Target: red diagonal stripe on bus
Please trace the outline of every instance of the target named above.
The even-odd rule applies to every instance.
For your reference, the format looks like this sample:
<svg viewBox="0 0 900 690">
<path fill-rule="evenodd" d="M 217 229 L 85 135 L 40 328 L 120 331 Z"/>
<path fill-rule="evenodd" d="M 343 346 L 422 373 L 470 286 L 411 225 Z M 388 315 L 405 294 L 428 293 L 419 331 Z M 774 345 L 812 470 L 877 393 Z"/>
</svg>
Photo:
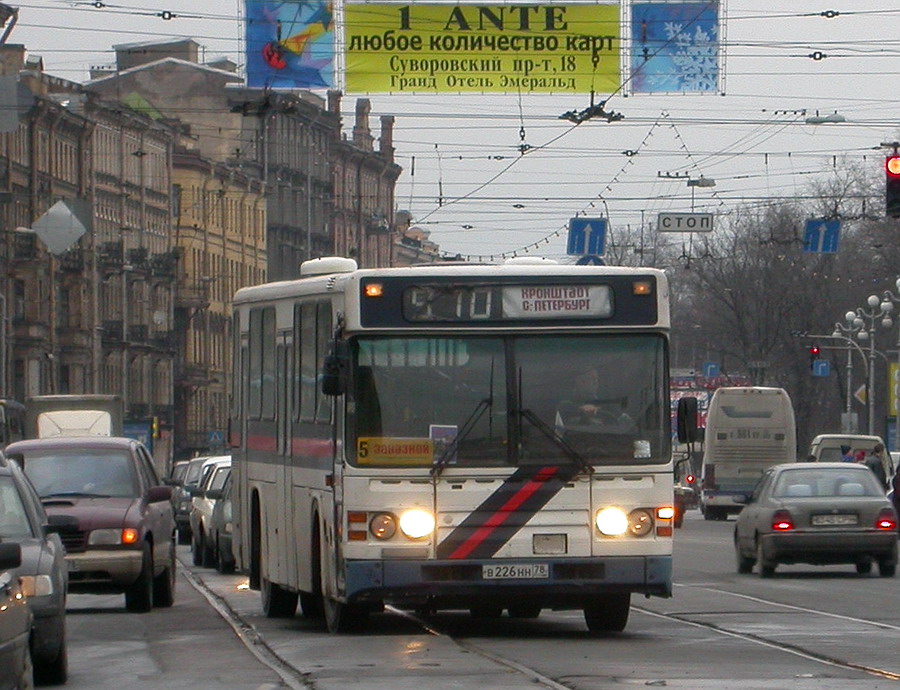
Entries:
<svg viewBox="0 0 900 690">
<path fill-rule="evenodd" d="M 544 467 L 492 515 L 486 520 L 483 526 L 479 528 L 464 542 L 453 551 L 447 558 L 451 559 L 462 559 L 467 557 L 480 545 L 499 527 L 530 497 L 534 494 L 558 471 L 558 467 Z"/>
</svg>

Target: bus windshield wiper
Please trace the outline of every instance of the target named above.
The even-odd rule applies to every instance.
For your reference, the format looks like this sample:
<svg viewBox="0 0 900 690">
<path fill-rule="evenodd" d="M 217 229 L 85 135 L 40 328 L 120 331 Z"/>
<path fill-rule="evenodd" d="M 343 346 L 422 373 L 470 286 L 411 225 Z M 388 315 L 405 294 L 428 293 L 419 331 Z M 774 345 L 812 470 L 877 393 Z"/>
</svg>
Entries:
<svg viewBox="0 0 900 690">
<path fill-rule="evenodd" d="M 594 470 L 593 466 L 580 454 L 563 438 L 558 435 L 553 428 L 552 428 L 531 410 L 523 407 L 520 411 L 520 417 L 526 419 L 563 452 L 565 456 L 569 459 L 582 471 L 589 475 L 593 474 Z"/>
<path fill-rule="evenodd" d="M 40 497 L 43 502 L 49 499 L 69 497 L 100 498 L 110 498 L 110 495 L 78 491 L 67 491 L 63 492 L 57 492 L 43 495 Z"/>
<path fill-rule="evenodd" d="M 449 460 L 457 451 L 461 442 L 469 434 L 486 410 L 492 409 L 492 396 L 479 401 L 472 413 L 462 426 L 452 442 L 447 445 L 441 454 L 435 461 L 430 471 L 431 475 L 435 477 L 439 476 L 443 468 Z"/>
<path fill-rule="evenodd" d="M 492 359 L 491 364 L 491 372 L 489 380 L 489 392 L 488 397 L 481 399 L 451 442 L 446 446 L 441 454 L 434 462 L 430 472 L 433 477 L 438 477 L 449 460 L 457 451 L 462 441 L 471 432 L 486 410 L 491 410 L 493 405 L 494 364 Z"/>
</svg>

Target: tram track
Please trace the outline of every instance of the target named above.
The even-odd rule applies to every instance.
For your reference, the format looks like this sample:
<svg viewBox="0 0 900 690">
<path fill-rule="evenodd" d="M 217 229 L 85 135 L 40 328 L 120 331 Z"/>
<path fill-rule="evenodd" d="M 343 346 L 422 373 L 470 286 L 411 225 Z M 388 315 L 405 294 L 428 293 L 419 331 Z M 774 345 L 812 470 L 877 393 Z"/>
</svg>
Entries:
<svg viewBox="0 0 900 690">
<path fill-rule="evenodd" d="M 879 680 L 900 683 L 900 673 L 818 651 L 807 645 L 792 643 L 762 634 L 730 628 L 721 618 L 730 612 L 706 610 L 684 610 L 663 612 L 633 603 L 632 616 L 641 615 L 703 630 L 735 640 L 759 646 L 833 668 L 866 674 Z M 181 564 L 180 571 L 230 626 L 238 637 L 257 658 L 280 676 L 285 686 L 297 690 L 309 690 L 317 687 L 315 679 L 276 652 L 261 634 L 187 566 Z M 387 606 L 391 614 L 406 619 L 429 635 L 444 637 L 466 653 L 476 655 L 521 677 L 531 687 L 547 688 L 551 690 L 572 690 L 577 686 L 563 680 L 557 680 L 536 667 L 495 651 L 488 645 L 444 630 L 433 621 L 410 612 Z M 779 609 L 786 613 L 809 615 L 850 624 L 870 627 L 876 631 L 892 633 L 900 632 L 900 625 L 812 608 L 704 585 L 682 585 L 693 590 L 744 601 L 760 607 L 763 614 L 764 607 Z M 715 622 L 701 619 L 716 615 Z M 753 615 L 734 611 L 739 615 Z"/>
<path fill-rule="evenodd" d="M 638 611 L 645 615 L 678 622 L 683 624 L 708 630 L 730 637 L 774 649 L 825 665 L 848 670 L 860 671 L 885 680 L 900 682 L 900 673 L 823 654 L 800 645 L 790 644 L 757 634 L 732 630 L 718 623 L 693 619 L 691 616 L 709 616 L 711 612 L 697 612 L 661 613 L 648 608 L 632 605 L 632 611 Z M 871 627 L 880 630 L 900 632 L 900 626 L 887 623 L 800 606 L 731 591 L 715 587 L 706 587 L 690 586 L 694 591 L 699 590 L 752 602 L 756 604 L 784 609 L 791 612 L 818 616 Z"/>
<path fill-rule="evenodd" d="M 645 615 L 707 630 L 719 635 L 761 646 L 835 668 L 865 673 L 880 679 L 900 683 L 900 673 L 823 654 L 802 646 L 787 643 L 757 634 L 731 630 L 720 624 L 691 619 L 692 615 L 709 615 L 709 612 L 695 613 L 662 613 L 632 603 L 632 611 Z M 491 651 L 484 646 L 445 633 L 425 620 L 401 610 L 389 608 L 396 614 L 414 621 L 430 634 L 450 637 L 460 648 L 503 666 L 522 675 L 537 685 L 555 690 L 572 690 L 572 686 L 560 683 L 536 669 Z M 900 631 L 900 626 L 799 606 L 711 587 L 693 587 L 763 605 L 781 608 L 796 613 L 805 613 L 862 625 L 867 625 L 880 630 Z"/>
</svg>

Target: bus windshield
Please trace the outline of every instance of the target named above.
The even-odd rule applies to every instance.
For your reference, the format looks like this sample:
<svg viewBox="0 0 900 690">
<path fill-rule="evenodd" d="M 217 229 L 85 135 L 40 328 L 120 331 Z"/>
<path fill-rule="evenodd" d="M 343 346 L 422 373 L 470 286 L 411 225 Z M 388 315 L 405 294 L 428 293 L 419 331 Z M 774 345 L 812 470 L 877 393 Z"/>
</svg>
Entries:
<svg viewBox="0 0 900 690">
<path fill-rule="evenodd" d="M 432 465 L 479 467 L 576 462 L 594 465 L 619 465 L 667 463 L 670 440 L 663 336 L 652 334 L 624 335 L 528 335 L 441 337 L 361 337 L 355 340 L 353 378 L 348 404 L 349 439 L 358 452 L 349 454 L 352 462 L 370 466 Z"/>
</svg>

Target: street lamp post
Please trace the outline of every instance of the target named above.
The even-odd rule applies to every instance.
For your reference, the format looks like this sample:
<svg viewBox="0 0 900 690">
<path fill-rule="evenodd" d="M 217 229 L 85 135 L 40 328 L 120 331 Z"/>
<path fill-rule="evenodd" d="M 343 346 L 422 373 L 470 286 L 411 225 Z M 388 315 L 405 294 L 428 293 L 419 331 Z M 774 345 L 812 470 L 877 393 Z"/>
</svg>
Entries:
<svg viewBox="0 0 900 690">
<path fill-rule="evenodd" d="M 864 352 L 852 336 L 859 334 L 860 329 L 851 325 L 845 325 L 840 322 L 836 322 L 831 338 L 843 340 L 847 345 L 846 378 L 846 396 L 845 419 L 842 431 L 846 433 L 856 433 L 856 426 L 851 422 L 852 416 L 852 349 L 855 347 L 859 353 L 866 369 L 865 374 L 868 381 L 868 363 Z"/>
<path fill-rule="evenodd" d="M 871 295 L 867 298 L 868 310 L 860 307 L 853 311 L 846 312 L 845 318 L 849 325 L 858 330 L 858 340 L 863 341 L 868 341 L 868 373 L 866 387 L 866 402 L 868 413 L 868 435 L 874 435 L 874 411 L 875 407 L 874 390 L 875 328 L 875 319 L 884 314 L 881 299 L 876 295 Z"/>
<path fill-rule="evenodd" d="M 883 316 L 881 322 L 882 326 L 889 329 L 893 324 L 893 320 L 891 314 L 896 304 L 900 304 L 900 277 L 895 282 L 896 293 L 889 290 L 885 290 L 881 299 L 880 308 Z M 900 395 L 900 383 L 897 382 L 900 377 L 900 330 L 898 330 L 897 350 L 898 364 L 895 380 L 890 382 L 893 387 L 893 399 L 895 403 L 895 409 L 893 410 L 895 418 L 895 439 L 894 450 L 900 450 L 900 408 Z"/>
</svg>

